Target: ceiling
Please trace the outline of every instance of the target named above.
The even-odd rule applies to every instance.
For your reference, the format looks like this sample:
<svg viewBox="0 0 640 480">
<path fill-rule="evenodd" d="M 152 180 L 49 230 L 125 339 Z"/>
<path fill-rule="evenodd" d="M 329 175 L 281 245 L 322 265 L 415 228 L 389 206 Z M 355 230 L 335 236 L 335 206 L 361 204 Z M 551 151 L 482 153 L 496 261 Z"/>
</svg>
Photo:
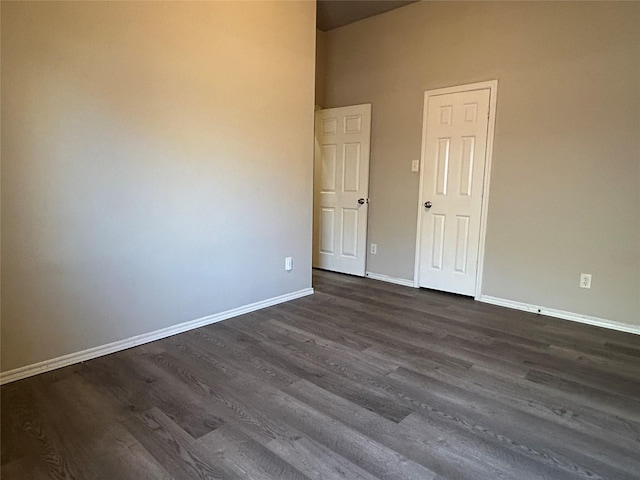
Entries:
<svg viewBox="0 0 640 480">
<path fill-rule="evenodd" d="M 403 0 L 317 0 L 317 28 L 323 31 L 331 30 L 365 18 L 371 17 L 415 2 L 417 0 L 411 0 L 407 1 Z"/>
</svg>

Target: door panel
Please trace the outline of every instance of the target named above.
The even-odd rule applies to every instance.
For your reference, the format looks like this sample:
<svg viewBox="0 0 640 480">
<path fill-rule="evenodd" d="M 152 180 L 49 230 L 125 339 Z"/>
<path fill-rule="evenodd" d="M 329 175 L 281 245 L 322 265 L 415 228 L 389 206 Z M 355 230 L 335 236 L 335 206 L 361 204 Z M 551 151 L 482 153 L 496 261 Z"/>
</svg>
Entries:
<svg viewBox="0 0 640 480">
<path fill-rule="evenodd" d="M 420 254 L 418 280 L 419 286 L 472 296 L 475 292 L 477 267 L 480 239 L 480 223 L 482 207 L 482 191 L 486 153 L 490 88 L 428 96 L 425 108 L 425 130 L 423 134 L 423 155 L 421 216 L 419 236 Z M 433 204 L 429 209 L 422 205 L 427 201 Z"/>
<path fill-rule="evenodd" d="M 335 208 L 320 208 L 321 219 L 319 219 L 320 227 L 320 243 L 319 248 L 321 253 L 331 255 L 335 254 L 335 249 L 334 245 L 335 239 L 334 229 L 335 221 Z"/>
<path fill-rule="evenodd" d="M 358 253 L 357 249 L 358 237 L 358 215 L 359 213 L 357 209 L 347 208 L 342 208 L 342 238 L 341 251 L 343 256 L 346 257 L 356 258 Z"/>
<path fill-rule="evenodd" d="M 314 177 L 314 244 L 313 267 L 361 276 L 365 274 L 367 220 L 368 208 L 369 163 L 370 143 L 371 106 L 367 104 L 316 111 L 316 147 Z M 362 204 L 357 203 L 360 198 L 367 200 Z"/>
</svg>

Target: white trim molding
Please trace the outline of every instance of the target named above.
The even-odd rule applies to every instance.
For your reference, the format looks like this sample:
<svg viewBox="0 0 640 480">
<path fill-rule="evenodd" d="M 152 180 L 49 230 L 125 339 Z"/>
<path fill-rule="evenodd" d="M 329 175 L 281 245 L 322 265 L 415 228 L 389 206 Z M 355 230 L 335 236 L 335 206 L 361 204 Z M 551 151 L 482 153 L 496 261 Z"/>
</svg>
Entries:
<svg viewBox="0 0 640 480">
<path fill-rule="evenodd" d="M 368 279 L 369 278 L 376 280 L 400 285 L 410 287 L 415 287 L 413 280 L 398 278 L 389 276 L 382 274 L 375 273 L 367 271 L 365 275 Z"/>
<path fill-rule="evenodd" d="M 640 326 L 634 326 L 596 317 L 550 308 L 535 305 L 522 302 L 514 301 L 485 295 L 481 295 L 475 299 L 481 302 L 509 308 L 519 310 L 540 314 L 552 317 L 619 331 L 640 335 Z"/>
<path fill-rule="evenodd" d="M 88 360 L 168 337 L 235 317 L 271 306 L 313 294 L 313 288 L 304 289 L 250 304 L 176 325 L 133 337 L 51 359 L 0 373 L 0 385 L 15 381 Z"/>
</svg>

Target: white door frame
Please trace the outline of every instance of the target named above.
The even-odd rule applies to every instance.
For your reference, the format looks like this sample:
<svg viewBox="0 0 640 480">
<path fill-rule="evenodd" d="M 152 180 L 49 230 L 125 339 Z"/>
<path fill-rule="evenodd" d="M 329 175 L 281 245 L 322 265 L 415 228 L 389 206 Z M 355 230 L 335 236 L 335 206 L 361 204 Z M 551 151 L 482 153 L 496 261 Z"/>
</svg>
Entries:
<svg viewBox="0 0 640 480">
<path fill-rule="evenodd" d="M 439 95 L 486 89 L 490 89 L 489 110 L 485 164 L 485 168 L 483 180 L 483 191 L 480 224 L 480 233 L 477 270 L 474 296 L 476 300 L 480 299 L 482 283 L 486 234 L 486 225 L 490 187 L 490 179 L 495 125 L 498 79 L 488 81 L 430 90 L 426 91 L 424 96 L 420 170 L 420 183 L 419 187 L 416 244 L 414 272 L 414 287 L 419 289 L 419 272 L 421 249 L 421 230 L 424 212 L 421 202 L 423 197 L 426 147 L 427 111 L 429 97 Z"/>
</svg>

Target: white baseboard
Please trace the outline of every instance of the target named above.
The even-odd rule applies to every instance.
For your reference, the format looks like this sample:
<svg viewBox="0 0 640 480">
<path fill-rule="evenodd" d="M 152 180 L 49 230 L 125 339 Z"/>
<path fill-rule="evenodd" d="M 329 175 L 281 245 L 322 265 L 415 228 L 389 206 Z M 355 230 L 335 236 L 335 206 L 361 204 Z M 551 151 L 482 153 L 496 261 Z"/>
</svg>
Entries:
<svg viewBox="0 0 640 480">
<path fill-rule="evenodd" d="M 536 313 L 562 319 L 624 332 L 640 335 L 640 326 L 634 326 L 596 317 L 550 308 L 494 297 L 486 295 L 480 295 L 477 299 L 478 301 L 491 304 L 519 310 Z"/>
<path fill-rule="evenodd" d="M 400 285 L 404 286 L 413 287 L 415 286 L 413 280 L 403 279 L 375 273 L 367 271 L 365 274 L 366 277 L 372 279 Z"/>
<path fill-rule="evenodd" d="M 0 373 L 0 385 L 26 378 L 31 376 L 85 361 L 147 343 L 208 325 L 251 312 L 313 294 L 313 288 L 307 288 L 298 291 L 264 300 L 212 315 L 189 321 L 176 325 L 133 337 L 48 360 Z"/>
</svg>

